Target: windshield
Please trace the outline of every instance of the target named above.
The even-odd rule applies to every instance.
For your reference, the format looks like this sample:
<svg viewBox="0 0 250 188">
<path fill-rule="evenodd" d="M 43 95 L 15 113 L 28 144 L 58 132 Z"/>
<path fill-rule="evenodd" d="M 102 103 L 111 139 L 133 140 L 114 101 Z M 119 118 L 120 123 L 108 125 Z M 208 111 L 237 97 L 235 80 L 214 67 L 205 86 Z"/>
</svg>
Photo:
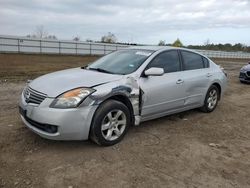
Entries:
<svg viewBox="0 0 250 188">
<path fill-rule="evenodd" d="M 130 49 L 128 50 L 122 50 L 114 52 L 103 57 L 99 59 L 87 67 L 87 69 L 114 74 L 129 74 L 137 70 L 142 64 L 154 51 L 148 50 L 135 50 Z"/>
</svg>

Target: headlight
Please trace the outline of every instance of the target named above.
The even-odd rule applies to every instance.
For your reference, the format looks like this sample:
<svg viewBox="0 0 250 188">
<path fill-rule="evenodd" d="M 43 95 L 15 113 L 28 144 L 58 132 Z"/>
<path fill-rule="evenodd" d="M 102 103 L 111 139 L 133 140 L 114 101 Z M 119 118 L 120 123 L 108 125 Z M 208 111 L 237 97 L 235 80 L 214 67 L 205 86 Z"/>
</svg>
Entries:
<svg viewBox="0 0 250 188">
<path fill-rule="evenodd" d="M 78 88 L 66 92 L 59 96 L 51 103 L 50 107 L 53 108 L 74 108 L 78 106 L 79 104 L 91 94 L 95 91 L 94 89 L 90 88 Z"/>
<path fill-rule="evenodd" d="M 246 72 L 247 71 L 245 67 L 243 67 L 242 69 L 241 67 L 241 72 Z"/>
</svg>

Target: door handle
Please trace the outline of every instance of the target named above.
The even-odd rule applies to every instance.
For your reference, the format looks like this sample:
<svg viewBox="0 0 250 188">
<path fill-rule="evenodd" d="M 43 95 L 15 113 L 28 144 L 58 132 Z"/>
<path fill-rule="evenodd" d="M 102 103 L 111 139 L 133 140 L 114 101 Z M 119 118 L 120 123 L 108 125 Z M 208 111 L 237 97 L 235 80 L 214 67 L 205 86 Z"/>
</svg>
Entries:
<svg viewBox="0 0 250 188">
<path fill-rule="evenodd" d="M 213 75 L 211 73 L 207 73 L 207 77 L 211 77 Z"/>
<path fill-rule="evenodd" d="M 184 81 L 182 79 L 178 79 L 176 83 L 177 84 L 182 84 Z"/>
</svg>

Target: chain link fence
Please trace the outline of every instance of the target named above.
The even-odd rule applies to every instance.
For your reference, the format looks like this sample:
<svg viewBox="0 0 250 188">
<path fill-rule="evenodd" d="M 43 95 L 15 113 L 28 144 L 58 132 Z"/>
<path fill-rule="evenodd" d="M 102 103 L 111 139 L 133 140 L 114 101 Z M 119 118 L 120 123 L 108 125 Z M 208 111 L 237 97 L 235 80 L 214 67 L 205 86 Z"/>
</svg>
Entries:
<svg viewBox="0 0 250 188">
<path fill-rule="evenodd" d="M 77 55 L 104 55 L 117 50 L 123 49 L 128 47 L 130 45 L 112 44 L 101 43 L 89 42 L 85 42 L 69 41 L 63 40 L 35 39 L 23 37 L 11 36 L 4 36 L 0 35 L 0 53 L 26 53 L 49 54 L 54 54 Z M 250 53 L 240 52 L 227 52 L 223 51 L 201 50 L 194 50 L 211 58 L 223 58 L 246 59 L 250 59 Z"/>
</svg>

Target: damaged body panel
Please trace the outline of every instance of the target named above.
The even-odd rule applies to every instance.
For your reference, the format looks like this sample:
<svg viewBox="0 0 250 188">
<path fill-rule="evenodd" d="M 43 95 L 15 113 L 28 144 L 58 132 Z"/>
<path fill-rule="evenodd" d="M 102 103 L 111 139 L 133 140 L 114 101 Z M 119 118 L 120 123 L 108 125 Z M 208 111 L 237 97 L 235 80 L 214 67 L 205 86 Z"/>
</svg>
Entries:
<svg viewBox="0 0 250 188">
<path fill-rule="evenodd" d="M 141 99 L 140 94 L 141 94 L 139 86 L 138 81 L 132 77 L 128 77 L 124 76 L 125 78 L 121 80 L 114 82 L 107 83 L 103 85 L 100 85 L 94 88 L 98 92 L 93 93 L 93 94 L 90 98 L 94 101 L 93 105 L 99 105 L 106 100 L 111 98 L 115 96 L 123 96 L 129 99 L 130 103 L 132 107 L 132 111 L 134 118 L 134 123 L 135 125 L 139 125 L 140 121 L 140 117 L 141 107 L 142 102 L 139 100 Z"/>
</svg>

